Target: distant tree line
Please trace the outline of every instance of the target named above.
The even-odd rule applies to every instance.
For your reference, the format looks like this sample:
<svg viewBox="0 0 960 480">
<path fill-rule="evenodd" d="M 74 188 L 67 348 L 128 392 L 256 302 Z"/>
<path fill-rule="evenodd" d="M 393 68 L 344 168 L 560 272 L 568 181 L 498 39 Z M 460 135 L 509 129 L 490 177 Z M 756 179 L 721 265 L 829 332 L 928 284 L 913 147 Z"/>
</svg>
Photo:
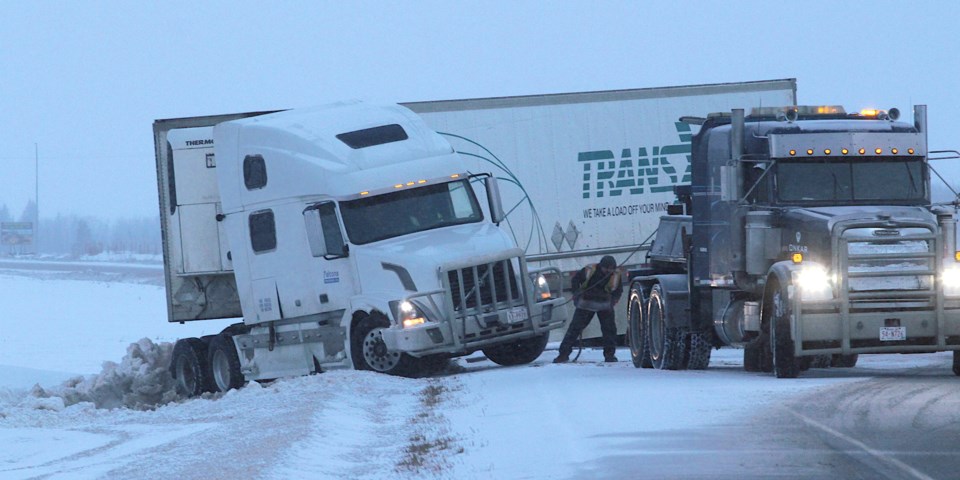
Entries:
<svg viewBox="0 0 960 480">
<path fill-rule="evenodd" d="M 11 255 L 33 253 L 62 256 L 76 257 L 106 253 L 162 255 L 162 247 L 159 220 L 157 216 L 136 218 L 127 218 L 107 220 L 90 216 L 66 215 L 58 214 L 54 217 L 42 217 L 39 223 L 39 239 L 38 245 L 0 245 L 0 255 Z M 6 204 L 0 204 L 0 222 L 30 222 L 36 224 L 36 204 L 31 200 L 19 216 L 12 215 Z"/>
</svg>

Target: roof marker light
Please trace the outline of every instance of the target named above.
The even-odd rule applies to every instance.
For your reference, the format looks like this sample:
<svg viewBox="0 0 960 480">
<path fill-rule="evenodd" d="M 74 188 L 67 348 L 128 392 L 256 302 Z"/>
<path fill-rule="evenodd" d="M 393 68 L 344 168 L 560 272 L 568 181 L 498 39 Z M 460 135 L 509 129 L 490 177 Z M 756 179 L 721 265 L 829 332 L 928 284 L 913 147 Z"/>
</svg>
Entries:
<svg viewBox="0 0 960 480">
<path fill-rule="evenodd" d="M 451 178 L 459 178 L 460 176 L 460 174 L 454 174 L 449 177 Z"/>
<path fill-rule="evenodd" d="M 908 154 L 912 155 L 916 152 L 915 151 L 913 148 L 909 148 L 908 150 Z"/>
<path fill-rule="evenodd" d="M 403 188 L 404 185 L 402 184 L 397 184 L 393 186 L 395 187 L 394 188 L 400 189 L 398 188 Z"/>
<path fill-rule="evenodd" d="M 849 150 L 845 148 L 844 148 L 840 150 L 843 155 L 847 155 L 849 152 Z"/>
<path fill-rule="evenodd" d="M 364 191 L 360 192 L 361 197 L 362 196 L 370 194 L 369 193 L 369 191 Z"/>
<path fill-rule="evenodd" d="M 876 148 L 875 151 L 876 154 L 878 155 L 882 153 L 882 149 L 880 148 Z"/>
<path fill-rule="evenodd" d="M 892 148 L 891 150 L 892 154 L 896 155 L 897 153 L 898 155 L 899 151 L 897 148 Z"/>
<path fill-rule="evenodd" d="M 789 153 L 791 156 L 795 156 L 797 152 L 795 151 L 797 150 L 790 150 Z"/>
<path fill-rule="evenodd" d="M 411 186 L 415 185 L 415 182 L 411 181 L 406 183 L 406 186 Z"/>
<path fill-rule="evenodd" d="M 813 149 L 808 149 L 807 152 L 808 155 L 813 155 L 814 151 Z"/>
<path fill-rule="evenodd" d="M 832 150 L 830 149 L 825 149 L 824 152 L 825 155 L 830 155 L 832 152 Z"/>
<path fill-rule="evenodd" d="M 423 184 L 427 182 L 426 180 L 421 180 L 423 179 L 417 181 L 418 184 Z"/>
</svg>

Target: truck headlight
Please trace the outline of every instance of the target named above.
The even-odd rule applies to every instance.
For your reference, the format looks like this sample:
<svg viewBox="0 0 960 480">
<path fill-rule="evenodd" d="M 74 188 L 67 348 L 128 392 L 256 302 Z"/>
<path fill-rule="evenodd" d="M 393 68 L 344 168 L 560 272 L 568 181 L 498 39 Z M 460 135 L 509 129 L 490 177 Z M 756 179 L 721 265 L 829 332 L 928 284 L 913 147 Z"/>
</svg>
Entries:
<svg viewBox="0 0 960 480">
<path fill-rule="evenodd" d="M 821 301 L 833 299 L 833 290 L 832 279 L 828 272 L 824 267 L 813 264 L 808 264 L 802 266 L 795 276 L 795 284 L 799 287 L 802 292 L 802 299 L 809 301 Z"/>
<path fill-rule="evenodd" d="M 545 276 L 541 274 L 536 276 L 534 283 L 534 294 L 536 302 L 543 301 L 552 298 L 552 293 L 548 282 Z"/>
<path fill-rule="evenodd" d="M 949 267 L 943 270 L 941 278 L 941 284 L 945 296 L 960 296 L 960 267 Z"/>
<path fill-rule="evenodd" d="M 426 320 L 425 317 L 418 307 L 410 301 L 404 300 L 398 306 L 399 313 L 398 317 L 402 326 L 406 328 L 424 324 Z"/>
</svg>

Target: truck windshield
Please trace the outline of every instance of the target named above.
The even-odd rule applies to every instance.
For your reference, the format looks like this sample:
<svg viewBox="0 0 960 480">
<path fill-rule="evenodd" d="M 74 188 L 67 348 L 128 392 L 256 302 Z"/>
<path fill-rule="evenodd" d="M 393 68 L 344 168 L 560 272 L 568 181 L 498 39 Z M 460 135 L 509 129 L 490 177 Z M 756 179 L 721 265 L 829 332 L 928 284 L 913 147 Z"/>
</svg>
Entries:
<svg viewBox="0 0 960 480">
<path fill-rule="evenodd" d="M 776 184 L 779 200 L 783 202 L 848 202 L 852 203 L 905 202 L 923 201 L 925 197 L 925 165 L 921 159 L 874 159 L 867 161 L 809 161 L 796 162 L 780 161 L 777 166 Z"/>
<path fill-rule="evenodd" d="M 340 203 L 343 220 L 350 241 L 355 244 L 364 244 L 417 232 L 453 225 L 478 222 L 484 218 L 468 179 L 453 182 L 424 186 Z"/>
</svg>

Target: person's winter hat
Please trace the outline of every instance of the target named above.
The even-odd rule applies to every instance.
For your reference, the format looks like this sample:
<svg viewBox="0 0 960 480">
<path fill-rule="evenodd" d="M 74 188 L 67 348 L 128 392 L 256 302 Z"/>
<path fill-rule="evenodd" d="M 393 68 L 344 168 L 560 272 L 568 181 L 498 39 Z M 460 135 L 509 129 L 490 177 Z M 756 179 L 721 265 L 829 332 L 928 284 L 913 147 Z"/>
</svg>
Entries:
<svg viewBox="0 0 960 480">
<path fill-rule="evenodd" d="M 617 266 L 616 260 L 612 256 L 609 255 L 602 257 L 598 265 L 602 268 L 611 270 L 616 268 Z"/>
</svg>

